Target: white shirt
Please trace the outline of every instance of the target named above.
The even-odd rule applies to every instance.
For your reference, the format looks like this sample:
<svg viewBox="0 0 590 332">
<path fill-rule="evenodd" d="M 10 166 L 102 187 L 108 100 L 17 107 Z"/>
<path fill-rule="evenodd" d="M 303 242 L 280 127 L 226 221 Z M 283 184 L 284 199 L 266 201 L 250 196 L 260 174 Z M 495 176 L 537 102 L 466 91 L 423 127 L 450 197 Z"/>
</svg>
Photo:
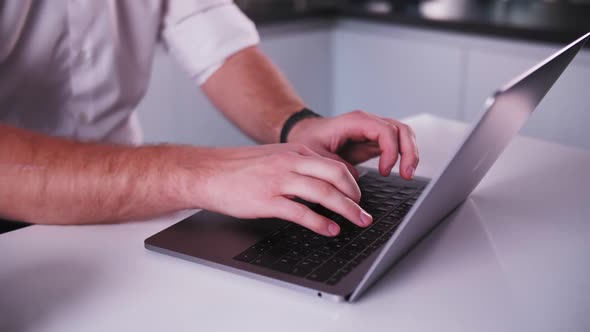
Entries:
<svg viewBox="0 0 590 332">
<path fill-rule="evenodd" d="M 139 144 L 141 140 L 141 132 L 134 109 L 145 93 L 149 80 L 155 48 L 160 41 L 197 83 L 202 84 L 233 53 L 260 42 L 254 24 L 229 0 L 5 0 L 0 3 L 0 122 L 48 134 L 66 137 L 82 141 L 96 141 Z"/>
</svg>

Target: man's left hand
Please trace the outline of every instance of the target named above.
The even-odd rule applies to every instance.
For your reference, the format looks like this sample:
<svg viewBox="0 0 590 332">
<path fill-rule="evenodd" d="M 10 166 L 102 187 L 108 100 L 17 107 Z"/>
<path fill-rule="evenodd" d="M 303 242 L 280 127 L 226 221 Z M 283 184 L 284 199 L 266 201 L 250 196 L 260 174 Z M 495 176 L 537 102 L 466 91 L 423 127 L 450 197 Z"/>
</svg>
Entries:
<svg viewBox="0 0 590 332">
<path fill-rule="evenodd" d="M 381 117 L 361 111 L 354 111 L 349 113 L 330 118 L 306 118 L 295 125 L 289 134 L 287 139 L 288 143 L 301 143 L 323 156 L 345 163 L 355 178 L 358 178 L 358 172 L 352 165 L 358 164 L 380 155 L 379 164 L 379 171 L 384 176 L 388 176 L 400 156 L 399 174 L 406 179 L 412 179 L 419 160 L 419 156 L 414 132 L 409 126 L 396 120 Z"/>
</svg>

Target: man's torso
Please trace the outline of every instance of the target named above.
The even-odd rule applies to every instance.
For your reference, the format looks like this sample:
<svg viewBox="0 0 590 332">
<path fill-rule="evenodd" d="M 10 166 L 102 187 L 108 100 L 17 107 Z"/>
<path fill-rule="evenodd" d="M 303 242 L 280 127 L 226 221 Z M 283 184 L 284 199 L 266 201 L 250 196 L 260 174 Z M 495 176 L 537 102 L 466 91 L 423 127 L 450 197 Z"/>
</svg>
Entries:
<svg viewBox="0 0 590 332">
<path fill-rule="evenodd" d="M 139 143 L 141 139 L 139 124 L 133 110 L 143 95 L 148 84 L 151 64 L 158 35 L 162 6 L 161 1 L 154 0 L 130 1 L 104 0 L 41 1 L 20 0 L 16 1 L 5 1 L 0 4 L 0 122 L 44 133 L 86 141 L 106 141 L 122 143 Z"/>
</svg>

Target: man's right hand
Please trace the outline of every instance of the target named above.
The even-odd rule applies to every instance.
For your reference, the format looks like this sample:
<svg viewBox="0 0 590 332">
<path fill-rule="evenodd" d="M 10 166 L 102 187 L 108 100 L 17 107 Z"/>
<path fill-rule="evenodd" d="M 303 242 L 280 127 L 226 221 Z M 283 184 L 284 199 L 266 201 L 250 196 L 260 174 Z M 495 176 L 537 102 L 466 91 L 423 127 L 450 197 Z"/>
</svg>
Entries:
<svg viewBox="0 0 590 332">
<path fill-rule="evenodd" d="M 177 145 L 129 146 L 94 143 L 82 143 L 32 132 L 0 124 L 0 150 L 5 151 L 0 156 L 0 217 L 44 224 L 85 224 L 108 223 L 148 219 L 178 210 L 201 208 L 243 218 L 275 217 L 291 221 L 324 235 L 333 236 L 339 233 L 338 225 L 294 200 L 294 197 L 319 204 L 341 215 L 359 226 L 369 224 L 372 220 L 358 205 L 360 191 L 350 172 L 342 162 L 321 156 L 300 144 L 281 144 L 234 148 L 207 148 Z"/>
<path fill-rule="evenodd" d="M 372 223 L 372 217 L 358 205 L 361 195 L 359 187 L 345 164 L 319 155 L 303 145 L 293 144 L 275 144 L 249 147 L 214 149 L 205 163 L 204 171 L 200 175 L 201 180 L 194 193 L 199 207 L 205 209 L 241 218 L 267 218 L 274 217 L 294 222 L 325 236 L 337 236 L 340 231 L 338 224 L 315 212 L 306 206 L 295 201 L 294 197 L 318 204 L 339 214 L 359 226 L 364 227 Z"/>
</svg>

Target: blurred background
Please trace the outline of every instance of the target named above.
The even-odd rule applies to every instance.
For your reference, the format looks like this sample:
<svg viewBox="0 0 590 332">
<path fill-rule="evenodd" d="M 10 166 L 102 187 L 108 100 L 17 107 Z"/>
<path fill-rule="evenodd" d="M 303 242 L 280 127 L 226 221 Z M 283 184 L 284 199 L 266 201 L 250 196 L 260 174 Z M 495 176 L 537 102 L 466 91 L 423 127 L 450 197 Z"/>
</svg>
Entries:
<svg viewBox="0 0 590 332">
<path fill-rule="evenodd" d="M 423 113 L 469 122 L 482 112 L 484 100 L 504 83 L 590 30 L 590 0 L 519 1 L 515 0 L 446 1 L 442 0 L 419 1 L 373 0 L 235 0 L 242 10 L 256 23 L 262 39 L 261 47 L 282 70 L 311 108 L 325 115 L 335 115 L 358 109 L 400 119 Z M 222 146 L 253 144 L 220 115 L 166 53 L 160 49 L 154 63 L 149 92 L 138 109 L 147 142 L 171 142 Z M 587 45 L 557 83 L 523 130 L 522 134 L 582 149 L 590 149 L 590 98 L 590 45 Z"/>
</svg>

